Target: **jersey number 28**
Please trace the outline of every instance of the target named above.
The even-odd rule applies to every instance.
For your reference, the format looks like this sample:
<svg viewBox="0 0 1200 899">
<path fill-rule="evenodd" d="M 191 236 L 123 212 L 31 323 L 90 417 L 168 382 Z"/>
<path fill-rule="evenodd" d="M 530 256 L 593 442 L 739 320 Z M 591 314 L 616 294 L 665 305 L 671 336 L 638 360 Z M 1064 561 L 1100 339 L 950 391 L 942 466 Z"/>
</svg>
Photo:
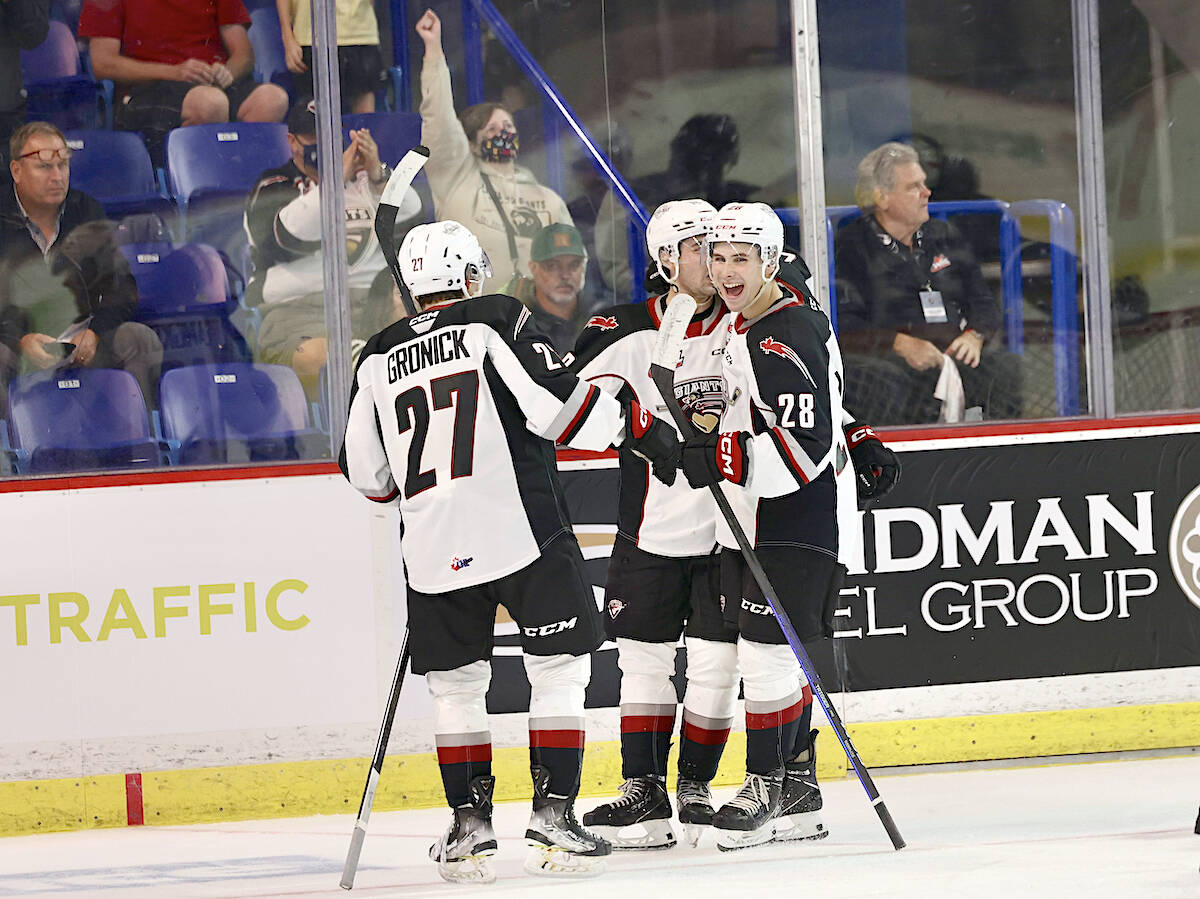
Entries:
<svg viewBox="0 0 1200 899">
<path fill-rule="evenodd" d="M 780 410 L 780 424 L 786 428 L 799 427 L 807 430 L 813 427 L 815 423 L 814 402 L 814 395 L 806 393 L 796 394 L 781 393 L 778 397 L 778 403 Z"/>
<path fill-rule="evenodd" d="M 472 473 L 476 414 L 478 399 L 478 374 L 474 369 L 434 379 L 429 384 L 433 411 L 454 407 L 455 413 L 451 459 L 451 478 L 468 476 Z M 430 422 L 430 407 L 424 386 L 415 386 L 398 395 L 395 404 L 399 433 L 413 432 L 409 448 L 407 470 L 404 487 L 405 498 L 410 498 L 436 485 L 438 479 L 434 470 L 421 471 L 421 462 Z"/>
</svg>

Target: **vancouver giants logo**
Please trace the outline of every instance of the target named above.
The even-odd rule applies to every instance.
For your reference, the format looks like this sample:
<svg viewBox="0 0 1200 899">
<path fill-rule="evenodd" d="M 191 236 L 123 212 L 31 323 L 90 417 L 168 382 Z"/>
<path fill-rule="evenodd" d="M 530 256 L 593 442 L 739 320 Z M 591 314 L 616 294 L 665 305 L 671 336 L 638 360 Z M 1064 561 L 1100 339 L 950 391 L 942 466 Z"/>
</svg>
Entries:
<svg viewBox="0 0 1200 899">
<path fill-rule="evenodd" d="M 618 328 L 618 323 L 615 316 L 601 316 L 597 315 L 590 318 L 584 328 L 597 328 L 603 330 L 610 330 Z"/>
<path fill-rule="evenodd" d="M 766 354 L 774 354 L 791 362 L 799 368 L 810 382 L 815 385 L 816 383 L 807 367 L 794 350 L 781 342 L 769 336 L 760 342 L 759 347 Z"/>
<path fill-rule="evenodd" d="M 614 598 L 609 600 L 607 604 L 607 611 L 611 618 L 614 619 L 626 608 L 626 604 L 622 601 Z"/>
<path fill-rule="evenodd" d="M 473 560 L 473 557 L 462 558 L 454 557 L 451 563 L 452 570 L 459 571 L 469 566 Z"/>
<path fill-rule="evenodd" d="M 675 394 L 685 412 L 695 425 L 706 433 L 713 433 L 725 408 L 724 392 L 725 384 L 721 377 L 702 377 L 677 380 L 674 384 Z"/>
<path fill-rule="evenodd" d="M 1173 573 L 1183 592 L 1193 604 L 1200 608 L 1200 486 L 1197 486 L 1181 503 L 1174 518 L 1169 536 L 1168 553 Z"/>
</svg>

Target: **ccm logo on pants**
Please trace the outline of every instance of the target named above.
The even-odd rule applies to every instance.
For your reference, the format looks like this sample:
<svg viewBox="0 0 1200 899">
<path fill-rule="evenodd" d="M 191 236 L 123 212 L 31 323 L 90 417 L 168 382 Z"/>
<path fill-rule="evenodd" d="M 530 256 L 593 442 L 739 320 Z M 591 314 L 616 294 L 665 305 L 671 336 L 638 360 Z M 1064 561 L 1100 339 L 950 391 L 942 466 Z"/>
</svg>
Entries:
<svg viewBox="0 0 1200 899">
<path fill-rule="evenodd" d="M 769 605 L 765 604 L 754 603 L 744 597 L 741 601 L 741 608 L 746 611 L 752 614 L 768 616 L 773 614 Z"/>
<path fill-rule="evenodd" d="M 524 635 L 530 637 L 546 637 L 572 629 L 576 626 L 577 620 L 577 616 L 568 620 L 560 621 L 545 625 L 536 627 L 526 627 L 522 628 Z"/>
</svg>

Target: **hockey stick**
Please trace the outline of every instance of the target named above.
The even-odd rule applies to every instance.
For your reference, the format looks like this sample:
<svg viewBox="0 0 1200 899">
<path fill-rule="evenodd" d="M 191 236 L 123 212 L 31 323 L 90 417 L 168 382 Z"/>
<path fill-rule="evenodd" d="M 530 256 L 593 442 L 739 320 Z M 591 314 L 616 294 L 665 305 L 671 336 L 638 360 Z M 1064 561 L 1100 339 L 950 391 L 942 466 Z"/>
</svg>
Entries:
<svg viewBox="0 0 1200 899">
<path fill-rule="evenodd" d="M 410 291 L 404 283 L 400 272 L 394 240 L 394 227 L 404 195 L 430 156 L 429 150 L 420 144 L 407 152 L 392 172 L 381 196 L 376 213 L 375 224 L 376 237 L 400 292 L 408 316 L 415 316 L 418 311 Z"/>
<path fill-rule="evenodd" d="M 429 150 L 421 144 L 407 152 L 393 171 L 380 198 L 376 214 L 375 229 L 377 239 L 400 293 L 406 312 L 411 316 L 417 314 L 415 302 L 401 275 L 394 240 L 394 226 L 404 194 L 429 158 Z M 340 884 L 346 890 L 352 889 L 371 811 L 409 659 L 409 630 L 406 626 L 400 654 L 392 684 L 385 713 L 358 813 Z"/>
<path fill-rule="evenodd" d="M 815 667 L 782 606 L 774 598 L 776 594 L 725 495 L 718 484 L 711 484 L 710 489 L 720 511 L 734 534 L 746 562 L 780 625 L 789 644 L 806 675 L 812 690 L 822 707 L 874 808 L 890 838 L 895 849 L 902 849 L 906 844 L 873 781 L 868 770 L 859 757 L 842 722 L 819 679 Z M 687 326 L 695 312 L 696 304 L 691 297 L 680 293 L 671 301 L 663 317 L 653 351 L 650 374 L 674 421 L 685 437 L 695 432 L 674 393 L 674 373 L 679 361 Z"/>
<path fill-rule="evenodd" d="M 382 768 L 409 659 L 409 631 L 406 627 L 400 654 L 393 680 L 386 709 L 358 813 L 340 884 L 343 889 L 352 890 L 356 872 L 366 833 L 366 828 Z"/>
</svg>

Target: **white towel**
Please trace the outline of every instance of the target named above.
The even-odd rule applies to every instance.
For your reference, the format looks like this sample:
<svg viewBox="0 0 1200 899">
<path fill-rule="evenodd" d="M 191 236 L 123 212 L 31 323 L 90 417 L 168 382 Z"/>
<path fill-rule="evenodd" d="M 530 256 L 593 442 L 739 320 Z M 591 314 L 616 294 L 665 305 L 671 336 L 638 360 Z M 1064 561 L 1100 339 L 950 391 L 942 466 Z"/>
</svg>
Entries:
<svg viewBox="0 0 1200 899">
<path fill-rule="evenodd" d="M 942 371 L 933 393 L 934 397 L 942 401 L 942 407 L 939 420 L 943 422 L 954 423 L 963 420 L 965 405 L 965 394 L 960 374 L 954 361 L 949 355 L 945 355 Z"/>
</svg>

